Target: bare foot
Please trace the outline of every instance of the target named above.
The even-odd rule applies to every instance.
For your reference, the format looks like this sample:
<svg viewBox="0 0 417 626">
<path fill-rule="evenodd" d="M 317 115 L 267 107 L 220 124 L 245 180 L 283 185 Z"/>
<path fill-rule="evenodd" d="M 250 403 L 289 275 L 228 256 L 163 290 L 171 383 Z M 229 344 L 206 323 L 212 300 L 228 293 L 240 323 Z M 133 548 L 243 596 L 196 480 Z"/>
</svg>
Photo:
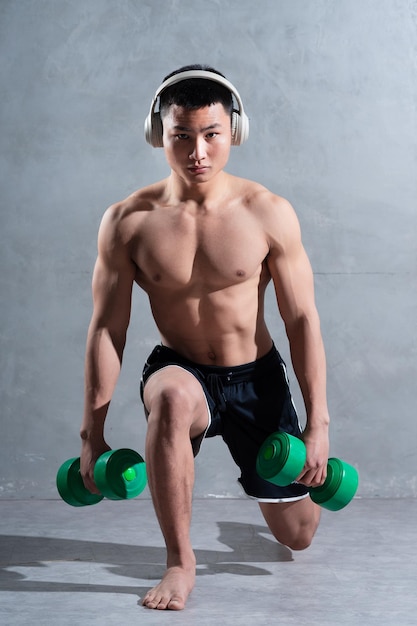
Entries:
<svg viewBox="0 0 417 626">
<path fill-rule="evenodd" d="M 195 568 L 185 568 L 177 566 L 167 569 L 160 583 L 148 592 L 141 603 L 148 608 L 153 609 L 163 610 L 167 609 L 172 610 L 180 610 L 184 609 L 187 599 L 194 585 L 195 579 Z"/>
</svg>

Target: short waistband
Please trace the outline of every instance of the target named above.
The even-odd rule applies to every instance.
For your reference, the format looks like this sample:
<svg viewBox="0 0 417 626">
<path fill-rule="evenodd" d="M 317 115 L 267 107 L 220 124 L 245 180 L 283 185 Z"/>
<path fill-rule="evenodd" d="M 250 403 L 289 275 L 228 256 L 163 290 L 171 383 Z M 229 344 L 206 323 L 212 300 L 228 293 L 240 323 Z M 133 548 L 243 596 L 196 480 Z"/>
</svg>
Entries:
<svg viewBox="0 0 417 626">
<path fill-rule="evenodd" d="M 158 355 L 158 361 L 164 361 L 186 366 L 199 371 L 205 377 L 212 375 L 218 376 L 224 384 L 238 382 L 259 377 L 263 375 L 273 366 L 281 363 L 282 359 L 274 344 L 268 353 L 256 360 L 245 364 L 230 367 L 226 366 L 207 365 L 196 363 L 184 357 L 172 349 L 162 345 L 156 348 Z"/>
</svg>

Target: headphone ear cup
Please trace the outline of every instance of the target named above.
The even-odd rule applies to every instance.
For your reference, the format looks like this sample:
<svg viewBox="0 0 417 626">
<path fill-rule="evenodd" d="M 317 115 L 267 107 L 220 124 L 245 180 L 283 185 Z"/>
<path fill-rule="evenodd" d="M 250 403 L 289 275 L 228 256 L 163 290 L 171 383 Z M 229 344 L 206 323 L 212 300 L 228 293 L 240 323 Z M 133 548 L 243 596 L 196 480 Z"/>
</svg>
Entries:
<svg viewBox="0 0 417 626">
<path fill-rule="evenodd" d="M 144 127 L 144 131 L 145 139 L 147 143 L 151 144 L 151 114 L 150 112 L 146 118 L 145 117 Z"/>
<path fill-rule="evenodd" d="M 233 111 L 232 116 L 232 145 L 238 146 L 244 143 L 248 137 L 249 133 L 249 121 L 245 113 L 241 114 L 237 111 Z"/>
<path fill-rule="evenodd" d="M 232 141 L 232 145 L 240 145 L 240 127 L 239 114 L 235 111 L 232 112 L 231 121 Z"/>
<path fill-rule="evenodd" d="M 241 144 L 245 142 L 248 139 L 249 135 L 249 119 L 244 111 L 240 116 L 241 121 L 240 124 L 240 129 L 241 133 L 240 138 L 240 142 Z"/>
<path fill-rule="evenodd" d="M 159 112 L 151 112 L 147 117 L 145 121 L 144 128 L 145 138 L 148 143 L 154 147 L 163 147 L 163 129 L 162 120 L 160 116 Z"/>
</svg>

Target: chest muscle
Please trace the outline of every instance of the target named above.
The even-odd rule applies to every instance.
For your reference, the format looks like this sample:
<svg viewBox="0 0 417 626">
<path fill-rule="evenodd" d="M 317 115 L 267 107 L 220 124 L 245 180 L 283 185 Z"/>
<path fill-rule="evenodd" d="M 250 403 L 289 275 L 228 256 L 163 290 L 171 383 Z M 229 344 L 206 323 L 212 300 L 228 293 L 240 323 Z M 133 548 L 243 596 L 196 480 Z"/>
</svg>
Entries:
<svg viewBox="0 0 417 626">
<path fill-rule="evenodd" d="M 260 272 L 262 263 L 267 253 L 267 244 L 259 227 L 246 218 L 240 220 L 235 218 L 227 219 L 215 218 L 208 216 L 207 219 L 184 218 L 160 223 L 158 227 L 150 231 L 149 236 L 140 237 L 143 243 L 139 245 L 136 252 L 141 283 L 174 289 L 196 286 L 209 289 L 221 289 L 247 280 Z"/>
</svg>

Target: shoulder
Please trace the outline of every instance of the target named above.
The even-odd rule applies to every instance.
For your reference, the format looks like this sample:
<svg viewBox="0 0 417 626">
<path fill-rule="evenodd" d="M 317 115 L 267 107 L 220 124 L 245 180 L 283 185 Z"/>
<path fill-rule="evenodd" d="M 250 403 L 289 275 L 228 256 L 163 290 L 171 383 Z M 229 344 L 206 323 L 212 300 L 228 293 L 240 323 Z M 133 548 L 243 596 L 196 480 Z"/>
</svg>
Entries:
<svg viewBox="0 0 417 626">
<path fill-rule="evenodd" d="M 122 200 L 114 203 L 107 208 L 102 218 L 99 233 L 110 235 L 114 237 L 120 237 L 125 241 L 131 237 L 149 213 L 156 207 L 165 190 L 164 181 L 146 187 L 137 190 Z"/>
<path fill-rule="evenodd" d="M 248 201 L 249 201 L 251 209 L 260 213 L 263 217 L 268 218 L 278 219 L 289 214 L 296 214 L 290 202 L 285 198 L 274 193 L 267 188 L 257 183 L 253 183 L 249 187 Z"/>
<path fill-rule="evenodd" d="M 136 191 L 124 199 L 109 206 L 103 214 L 100 225 L 98 235 L 98 244 L 99 254 L 104 257 L 129 257 L 131 248 L 141 228 L 143 221 L 152 210 L 158 201 L 158 196 L 160 196 L 162 187 L 160 183 Z"/>
<path fill-rule="evenodd" d="M 119 224 L 133 215 L 139 216 L 152 210 L 162 196 L 165 188 L 163 180 L 161 182 L 137 190 L 124 199 L 109 206 L 104 213 L 103 220 L 107 221 L 114 224 Z"/>
<path fill-rule="evenodd" d="M 243 203 L 249 211 L 261 225 L 269 240 L 276 243 L 280 241 L 284 242 L 287 239 L 298 238 L 300 235 L 300 228 L 298 219 L 295 210 L 290 201 L 283 197 L 274 193 L 264 186 L 253 181 L 241 179 L 242 197 Z"/>
<path fill-rule="evenodd" d="M 241 198 L 246 206 L 251 210 L 274 214 L 276 215 L 285 212 L 294 212 L 292 205 L 287 199 L 274 193 L 266 187 L 258 182 L 243 178 L 232 177 L 233 181 L 232 183 L 237 193 Z"/>
</svg>

